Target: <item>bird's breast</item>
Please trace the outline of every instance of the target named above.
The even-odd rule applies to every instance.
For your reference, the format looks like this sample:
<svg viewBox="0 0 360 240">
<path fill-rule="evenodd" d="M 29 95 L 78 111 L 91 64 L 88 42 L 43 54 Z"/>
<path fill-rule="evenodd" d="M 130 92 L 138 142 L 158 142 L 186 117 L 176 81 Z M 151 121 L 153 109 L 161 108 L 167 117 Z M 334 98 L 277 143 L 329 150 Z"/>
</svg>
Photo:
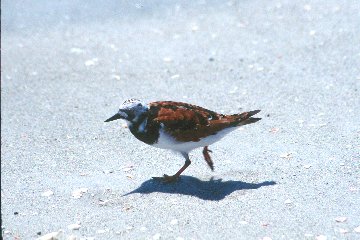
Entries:
<svg viewBox="0 0 360 240">
<path fill-rule="evenodd" d="M 153 124 L 148 124 L 148 118 L 141 118 L 143 119 L 139 119 L 139 121 L 132 123 L 128 126 L 132 134 L 139 140 L 150 145 L 151 145 L 157 142 L 159 137 L 159 125 Z"/>
</svg>

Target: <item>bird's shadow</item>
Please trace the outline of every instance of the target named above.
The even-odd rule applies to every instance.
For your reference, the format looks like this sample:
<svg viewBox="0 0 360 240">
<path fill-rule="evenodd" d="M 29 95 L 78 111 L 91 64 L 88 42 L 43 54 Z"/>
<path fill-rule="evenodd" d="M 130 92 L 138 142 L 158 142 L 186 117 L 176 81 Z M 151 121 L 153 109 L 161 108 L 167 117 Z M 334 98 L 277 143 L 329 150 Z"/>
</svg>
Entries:
<svg viewBox="0 0 360 240">
<path fill-rule="evenodd" d="M 149 194 L 149 193 L 158 192 L 174 194 L 178 194 L 194 196 L 204 200 L 217 201 L 224 199 L 227 196 L 235 191 L 243 190 L 256 189 L 265 186 L 269 186 L 277 184 L 273 181 L 266 181 L 259 183 L 250 183 L 239 181 L 224 181 L 221 179 L 217 179 L 211 178 L 210 180 L 206 181 L 201 180 L 194 177 L 182 175 L 179 181 L 175 183 L 169 184 L 165 184 L 157 180 L 151 179 L 144 182 L 136 189 L 122 196 L 125 196 L 136 193 Z"/>
</svg>

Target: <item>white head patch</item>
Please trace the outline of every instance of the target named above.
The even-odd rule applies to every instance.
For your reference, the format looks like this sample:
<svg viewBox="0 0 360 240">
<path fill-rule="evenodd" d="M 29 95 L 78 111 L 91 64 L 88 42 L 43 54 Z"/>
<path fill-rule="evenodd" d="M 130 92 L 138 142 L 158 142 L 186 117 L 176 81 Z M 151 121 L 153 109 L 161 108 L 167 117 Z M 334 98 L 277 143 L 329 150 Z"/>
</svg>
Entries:
<svg viewBox="0 0 360 240">
<path fill-rule="evenodd" d="M 140 100 L 136 99 L 127 99 L 119 108 L 119 114 L 123 116 L 124 116 L 125 119 L 132 121 L 136 121 L 139 116 L 143 113 L 147 111 L 148 109 L 147 105 L 143 104 Z M 129 118 L 130 116 L 130 120 Z"/>
</svg>

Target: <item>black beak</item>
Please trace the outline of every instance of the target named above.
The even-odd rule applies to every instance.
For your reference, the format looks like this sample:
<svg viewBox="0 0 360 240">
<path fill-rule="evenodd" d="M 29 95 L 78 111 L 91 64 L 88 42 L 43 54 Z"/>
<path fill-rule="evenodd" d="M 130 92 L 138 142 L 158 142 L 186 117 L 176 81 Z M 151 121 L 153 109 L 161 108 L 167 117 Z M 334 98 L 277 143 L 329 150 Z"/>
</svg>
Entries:
<svg viewBox="0 0 360 240">
<path fill-rule="evenodd" d="M 122 118 L 122 116 L 121 115 L 117 113 L 118 114 L 116 114 L 108 119 L 104 121 L 107 122 L 108 122 L 116 120 Z"/>
</svg>

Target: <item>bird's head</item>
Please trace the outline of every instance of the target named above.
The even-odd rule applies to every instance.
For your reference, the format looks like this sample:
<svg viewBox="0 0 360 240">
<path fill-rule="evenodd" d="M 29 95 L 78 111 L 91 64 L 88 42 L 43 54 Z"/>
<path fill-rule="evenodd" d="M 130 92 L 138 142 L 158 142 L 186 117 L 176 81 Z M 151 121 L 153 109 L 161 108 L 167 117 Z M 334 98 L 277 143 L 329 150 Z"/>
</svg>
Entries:
<svg viewBox="0 0 360 240">
<path fill-rule="evenodd" d="M 147 105 L 142 103 L 140 100 L 134 99 L 129 99 L 124 102 L 120 107 L 117 113 L 113 116 L 106 120 L 104 121 L 107 122 L 113 121 L 119 119 L 123 119 L 129 122 L 134 122 L 143 114 L 148 111 L 148 109 Z"/>
</svg>

